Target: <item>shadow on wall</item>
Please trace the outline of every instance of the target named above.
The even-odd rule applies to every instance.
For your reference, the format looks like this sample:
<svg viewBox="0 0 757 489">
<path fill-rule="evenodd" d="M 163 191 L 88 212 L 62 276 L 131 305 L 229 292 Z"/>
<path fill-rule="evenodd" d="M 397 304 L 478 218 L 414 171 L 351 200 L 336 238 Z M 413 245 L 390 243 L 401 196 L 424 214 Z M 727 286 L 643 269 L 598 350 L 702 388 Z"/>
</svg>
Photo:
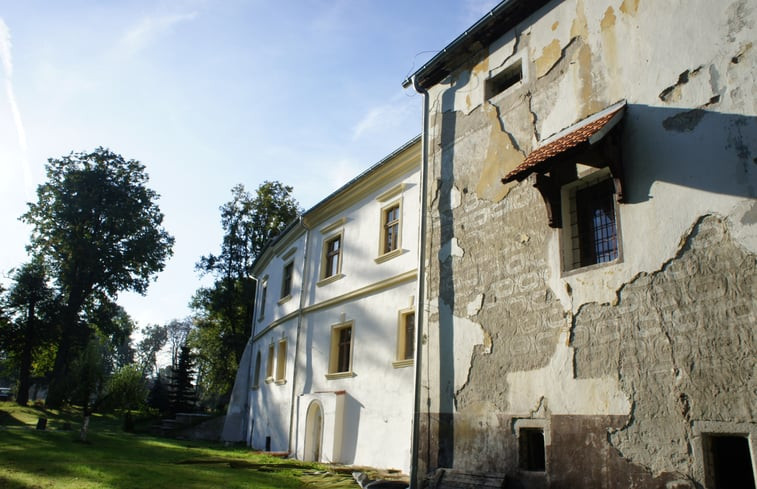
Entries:
<svg viewBox="0 0 757 489">
<path fill-rule="evenodd" d="M 626 173 L 632 184 L 628 186 L 625 197 L 628 203 L 640 203 L 651 198 L 653 184 L 658 181 L 718 194 L 752 198 L 757 196 L 757 117 L 717 112 L 707 108 L 679 109 L 633 104 L 628 106 L 625 117 L 622 149 L 625 163 L 633 162 L 632 174 Z"/>
<path fill-rule="evenodd" d="M 357 447 L 361 412 L 364 407 L 358 400 L 348 393 L 344 393 L 344 400 L 342 426 L 341 457 L 341 462 L 347 464 L 351 464 L 355 462 Z"/>
</svg>

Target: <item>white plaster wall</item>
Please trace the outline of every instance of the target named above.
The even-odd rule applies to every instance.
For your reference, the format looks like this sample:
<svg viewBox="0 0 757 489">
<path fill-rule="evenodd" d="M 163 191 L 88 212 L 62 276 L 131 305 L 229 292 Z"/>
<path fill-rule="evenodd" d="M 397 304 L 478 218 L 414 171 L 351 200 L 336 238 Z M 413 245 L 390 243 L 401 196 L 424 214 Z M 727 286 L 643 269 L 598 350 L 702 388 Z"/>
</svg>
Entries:
<svg viewBox="0 0 757 489">
<path fill-rule="evenodd" d="M 296 318 L 281 324 L 271 330 L 254 342 L 250 365 L 250 395 L 252 438 L 252 447 L 264 450 L 266 437 L 271 436 L 271 450 L 276 451 L 285 451 L 289 449 L 289 427 L 295 359 L 295 346 L 297 322 Z M 266 383 L 266 372 L 269 346 L 272 342 L 274 346 L 274 359 L 277 354 L 278 343 L 282 339 L 287 339 L 286 382 L 282 384 L 274 382 Z M 251 388 L 255 384 L 254 371 L 257 352 L 261 354 L 260 376 L 257 389 Z M 276 370 L 276 360 L 274 360 L 274 377 Z"/>
<path fill-rule="evenodd" d="M 273 322 L 295 311 L 299 308 L 302 289 L 305 252 L 306 233 L 298 229 L 294 238 L 288 237 L 276 247 L 277 253 L 272 253 L 269 259 L 256 265 L 255 272 L 256 278 L 260 280 L 255 299 L 258 308 L 255 312 L 253 335 L 260 333 Z M 284 265 L 293 260 L 294 265 L 291 298 L 280 304 Z M 267 296 L 265 305 L 260 303 L 262 282 L 265 277 L 267 282 Z M 260 307 L 264 307 L 264 316 L 260 315 Z M 292 255 L 287 255 L 292 249 L 296 249 Z"/>
<path fill-rule="evenodd" d="M 310 232 L 309 261 L 311 268 L 311 280 L 313 284 L 319 280 L 324 239 L 331 237 L 337 230 L 321 233 L 321 229 L 342 218 L 346 218 L 344 225 L 336 229 L 343 230 L 343 243 L 341 272 L 345 277 L 322 286 L 313 286 L 309 288 L 307 305 L 316 304 L 416 268 L 417 260 L 419 196 L 419 166 L 389 184 L 381 187 L 366 195 L 363 199 L 320 223 Z M 380 263 L 374 261 L 379 255 L 380 232 L 382 228 L 381 210 L 387 203 L 402 198 L 401 237 L 400 247 L 404 250 L 400 255 Z M 406 186 L 402 193 L 384 202 L 377 201 L 376 197 L 400 184 L 405 182 Z"/>
<path fill-rule="evenodd" d="M 346 391 L 344 436 L 340 462 L 344 463 L 398 469 L 409 472 L 414 372 L 413 366 L 396 368 L 391 364 L 396 358 L 398 311 L 414 307 L 415 281 L 409 281 L 400 285 L 369 296 L 310 313 L 306 316 L 300 355 L 303 373 L 298 379 L 298 391 L 306 394 Z M 332 326 L 344 321 L 353 321 L 352 377 L 327 380 Z M 304 438 L 298 438 L 298 452 L 303 449 Z"/>
</svg>

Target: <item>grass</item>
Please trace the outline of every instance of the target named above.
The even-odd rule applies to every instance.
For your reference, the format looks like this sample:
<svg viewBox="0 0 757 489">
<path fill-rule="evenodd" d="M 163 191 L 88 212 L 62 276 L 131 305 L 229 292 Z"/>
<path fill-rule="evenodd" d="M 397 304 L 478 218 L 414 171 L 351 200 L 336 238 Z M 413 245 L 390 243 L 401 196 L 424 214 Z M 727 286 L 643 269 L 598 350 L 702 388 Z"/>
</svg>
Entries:
<svg viewBox="0 0 757 489">
<path fill-rule="evenodd" d="M 348 475 L 330 472 L 320 465 L 279 459 L 242 448 L 224 448 L 217 444 L 178 441 L 120 432 L 120 419 L 109 416 L 96 416 L 91 420 L 89 443 L 78 442 L 79 419 L 76 412 L 44 410 L 32 407 L 23 408 L 11 403 L 0 402 L 0 487 L 11 489 L 53 488 L 58 489 L 109 489 L 114 488 L 147 489 L 253 488 L 257 489 L 352 488 L 358 487 Z M 40 415 L 48 418 L 47 430 L 41 431 L 34 429 Z M 63 430 L 64 423 L 70 423 L 72 431 Z"/>
</svg>

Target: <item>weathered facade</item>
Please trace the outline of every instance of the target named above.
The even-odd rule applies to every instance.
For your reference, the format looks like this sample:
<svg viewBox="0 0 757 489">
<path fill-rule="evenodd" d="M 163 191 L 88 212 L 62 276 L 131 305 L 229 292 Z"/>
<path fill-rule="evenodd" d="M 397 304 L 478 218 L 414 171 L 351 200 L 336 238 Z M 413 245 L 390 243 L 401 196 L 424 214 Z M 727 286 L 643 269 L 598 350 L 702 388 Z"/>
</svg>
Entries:
<svg viewBox="0 0 757 489">
<path fill-rule="evenodd" d="M 224 431 L 225 440 L 243 441 L 258 449 L 285 452 L 298 459 L 396 469 L 406 473 L 410 472 L 414 376 L 414 350 L 420 203 L 420 138 L 414 139 L 304 213 L 301 219 L 271 243 L 256 261 L 253 269 L 258 283 L 253 333 L 238 372 Z"/>
<path fill-rule="evenodd" d="M 549 0 L 504 2 L 408 79 L 425 96 L 422 297 L 414 453 L 418 485 L 439 467 L 478 473 L 500 473 L 510 487 L 601 488 L 754 487 L 757 422 L 757 87 L 757 5 L 750 1 Z"/>
</svg>

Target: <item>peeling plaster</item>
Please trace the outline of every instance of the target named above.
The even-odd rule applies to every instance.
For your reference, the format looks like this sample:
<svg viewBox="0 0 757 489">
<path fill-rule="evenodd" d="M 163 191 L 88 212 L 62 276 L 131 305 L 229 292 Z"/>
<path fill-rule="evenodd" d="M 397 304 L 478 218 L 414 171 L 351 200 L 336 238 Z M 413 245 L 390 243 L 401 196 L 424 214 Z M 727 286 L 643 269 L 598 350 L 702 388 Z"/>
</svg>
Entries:
<svg viewBox="0 0 757 489">
<path fill-rule="evenodd" d="M 483 304 L 484 296 L 483 294 L 478 294 L 472 301 L 468 303 L 467 308 L 467 316 L 470 317 L 477 315 L 481 309 Z"/>
<path fill-rule="evenodd" d="M 489 122 L 490 131 L 485 159 L 476 188 L 476 193 L 479 198 L 497 202 L 503 199 L 516 184 L 512 183 L 503 186 L 501 179 L 506 173 L 513 169 L 525 159 L 525 154 L 517 148 L 512 135 L 505 130 L 499 117 L 497 106 L 488 103 L 484 105 L 485 114 Z"/>
<path fill-rule="evenodd" d="M 624 0 L 620 7 L 620 11 L 628 15 L 633 16 L 637 13 L 640 0 Z"/>
<path fill-rule="evenodd" d="M 455 257 L 462 258 L 464 255 L 464 250 L 458 246 L 458 241 L 456 237 L 453 237 L 451 240 L 441 246 L 438 254 L 440 262 L 444 262 L 451 257 Z"/>
<path fill-rule="evenodd" d="M 505 376 L 508 387 L 507 396 L 509 411 L 517 415 L 529 415 L 535 406 L 543 401 L 547 402 L 552 415 L 629 415 L 631 410 L 631 403 L 621 389 L 618 379 L 610 376 L 590 379 L 575 379 L 573 366 L 574 349 L 567 345 L 569 332 L 563 332 L 557 344 L 555 352 L 547 366 L 540 369 L 523 372 L 510 372 Z"/>
<path fill-rule="evenodd" d="M 466 318 L 454 316 L 450 307 L 447 303 L 440 299 L 438 303 L 440 316 L 452 317 L 452 327 L 454 338 L 454 353 L 453 353 L 455 369 L 454 378 L 454 392 L 459 392 L 465 385 L 468 381 L 472 355 L 476 346 L 482 345 L 490 350 L 491 339 L 487 343 L 487 336 L 481 325 Z M 465 369 L 458 367 L 466 365 Z"/>
<path fill-rule="evenodd" d="M 562 55 L 559 40 L 555 39 L 542 49 L 542 55 L 534 61 L 536 69 L 536 78 L 540 78 L 547 74 L 556 63 L 558 62 Z"/>
</svg>

